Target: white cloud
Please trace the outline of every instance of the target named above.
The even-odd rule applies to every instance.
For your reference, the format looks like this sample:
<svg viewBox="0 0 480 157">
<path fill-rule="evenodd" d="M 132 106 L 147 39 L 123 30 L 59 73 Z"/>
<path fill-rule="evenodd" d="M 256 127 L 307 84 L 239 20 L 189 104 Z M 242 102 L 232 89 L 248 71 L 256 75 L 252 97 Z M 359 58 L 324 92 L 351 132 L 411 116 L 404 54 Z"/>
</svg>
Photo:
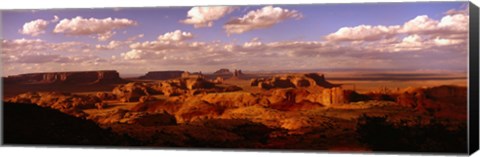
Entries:
<svg viewBox="0 0 480 157">
<path fill-rule="evenodd" d="M 383 39 L 388 38 L 396 34 L 400 28 L 401 27 L 397 25 L 393 26 L 384 26 L 380 25 L 378 26 L 362 25 L 358 25 L 360 26 L 352 27 L 346 27 L 340 28 L 337 32 L 327 35 L 326 38 L 327 40 L 338 41 L 357 41 L 362 40 L 369 41 Z"/>
<path fill-rule="evenodd" d="M 165 41 L 182 41 L 186 40 L 191 39 L 194 37 L 192 33 L 188 32 L 184 32 L 180 30 L 176 30 L 172 32 L 168 32 L 164 34 L 159 36 L 158 39 L 158 40 Z"/>
<path fill-rule="evenodd" d="M 142 59 L 142 57 L 144 54 L 145 53 L 141 50 L 138 50 L 134 49 L 132 50 L 131 50 L 125 53 L 121 53 L 121 56 L 125 58 L 123 59 L 130 60 Z"/>
<path fill-rule="evenodd" d="M 285 20 L 290 19 L 299 19 L 303 17 L 303 15 L 297 11 L 293 10 L 283 9 L 279 7 L 266 6 L 260 9 L 253 11 L 248 12 L 247 14 L 242 17 L 231 20 L 223 26 L 227 34 L 241 34 L 245 32 L 253 30 L 258 29 L 268 28 Z"/>
<path fill-rule="evenodd" d="M 18 31 L 22 34 L 34 36 L 37 36 L 41 34 L 44 34 L 47 27 L 49 23 L 48 21 L 41 19 L 36 19 L 38 20 L 31 21 L 24 24 L 21 30 Z"/>
<path fill-rule="evenodd" d="M 437 38 L 434 39 L 434 43 L 439 46 L 457 45 L 458 44 L 464 43 L 466 41 L 463 39 L 446 39 L 437 37 Z"/>
<path fill-rule="evenodd" d="M 340 44 L 339 41 L 351 41 L 348 43 L 343 43 L 344 46 L 357 47 L 362 47 L 368 52 L 384 52 L 389 53 L 412 52 L 426 53 L 450 51 L 457 53 L 464 54 L 467 41 L 468 23 L 468 15 L 466 11 L 459 11 L 451 10 L 439 20 L 432 19 L 426 15 L 420 15 L 408 21 L 401 25 L 397 25 L 385 26 L 381 25 L 375 26 L 365 25 L 361 25 L 354 27 L 344 27 L 335 32 L 328 35 L 325 38 L 328 42 Z"/>
<path fill-rule="evenodd" d="M 417 16 L 417 17 L 405 23 L 404 24 L 402 28 L 402 32 L 409 33 L 420 33 L 436 31 L 438 28 L 438 21 L 430 18 L 426 15 L 420 15 L 422 16 Z"/>
<path fill-rule="evenodd" d="M 123 45 L 124 43 L 120 41 L 111 41 L 106 45 L 102 45 L 98 44 L 95 46 L 97 49 L 106 50 L 111 50 L 116 49 Z"/>
<path fill-rule="evenodd" d="M 402 42 L 407 43 L 421 43 L 422 41 L 422 37 L 416 34 L 408 36 L 404 38 L 403 38 Z"/>
<path fill-rule="evenodd" d="M 438 25 L 441 28 L 452 31 L 457 32 L 464 33 L 468 32 L 468 28 L 469 18 L 468 14 L 456 14 L 452 15 L 448 15 L 443 17 Z"/>
<path fill-rule="evenodd" d="M 113 30 L 125 28 L 137 25 L 137 22 L 129 19 L 123 18 L 106 18 L 102 19 L 92 18 L 84 18 L 80 16 L 70 19 L 62 19 L 55 27 L 53 31 L 55 33 L 62 33 L 68 35 L 97 35 L 99 40 L 106 40 L 110 38 L 114 34 Z"/>
<path fill-rule="evenodd" d="M 107 32 L 106 32 L 102 34 L 98 34 L 97 38 L 99 42 L 100 41 L 104 41 L 109 40 L 112 36 L 116 34 L 116 32 L 114 31 L 109 31 Z"/>
<path fill-rule="evenodd" d="M 444 38 L 452 37 L 465 39 L 468 31 L 468 20 L 469 18 L 465 11 L 460 11 L 450 10 L 447 14 L 439 20 L 432 19 L 426 15 L 420 15 L 408 21 L 401 25 L 394 25 L 388 26 L 380 25 L 376 26 L 366 25 L 361 25 L 353 27 L 342 27 L 337 31 L 326 36 L 325 38 L 330 41 L 352 41 L 356 42 L 375 41 L 387 40 L 393 37 L 414 35 L 429 36 L 424 38 L 433 39 L 437 37 Z"/>
<path fill-rule="evenodd" d="M 222 6 L 212 6 L 210 7 L 194 7 L 189 10 L 187 14 L 187 19 L 183 20 L 180 21 L 180 22 L 193 25 L 195 28 L 206 27 L 212 27 L 213 25 L 213 21 L 217 20 L 230 13 L 234 11 L 236 7 Z"/>
</svg>

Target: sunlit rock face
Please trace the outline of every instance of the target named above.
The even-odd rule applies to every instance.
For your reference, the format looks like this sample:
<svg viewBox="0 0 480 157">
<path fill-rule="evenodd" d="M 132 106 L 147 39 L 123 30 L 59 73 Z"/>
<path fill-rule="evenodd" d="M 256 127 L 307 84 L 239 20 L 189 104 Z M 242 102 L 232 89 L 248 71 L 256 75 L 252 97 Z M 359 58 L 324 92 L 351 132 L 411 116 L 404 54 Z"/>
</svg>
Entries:
<svg viewBox="0 0 480 157">
<path fill-rule="evenodd" d="M 116 98 L 122 102 L 137 102 L 139 101 L 144 102 L 152 99 L 151 95 L 160 94 L 167 96 L 167 97 L 185 95 L 193 95 L 209 93 L 228 92 L 238 91 L 242 89 L 236 86 L 217 86 L 214 82 L 207 80 L 203 78 L 182 78 L 176 79 L 152 82 L 148 83 L 140 82 L 133 82 L 116 86 L 112 91 L 112 93 Z M 106 98 L 106 99 L 110 98 L 108 94 L 99 93 L 99 97 Z"/>
<path fill-rule="evenodd" d="M 269 79 L 260 78 L 258 79 L 252 79 L 250 83 L 251 86 L 257 86 L 262 89 L 267 89 L 265 90 L 276 88 L 290 88 L 309 87 L 313 87 L 317 86 L 323 88 L 328 88 L 339 87 L 340 85 L 330 83 L 325 79 L 324 75 L 320 75 L 316 73 L 311 73 L 307 74 L 295 74 L 285 75 L 275 76 Z"/>
<path fill-rule="evenodd" d="M 120 85 L 116 87 L 112 90 L 112 94 L 116 96 L 116 98 L 122 102 L 132 102 L 139 101 L 140 97 L 149 95 L 153 92 L 151 88 L 150 89 L 146 83 L 142 83 L 132 82 L 134 83 L 123 84 L 125 85 Z"/>
<path fill-rule="evenodd" d="M 250 82 L 250 86 L 256 86 L 261 89 L 268 90 L 273 90 L 273 96 L 269 98 L 272 103 L 275 104 L 275 102 L 283 102 L 298 103 L 302 101 L 307 101 L 324 105 L 344 104 L 349 102 L 349 92 L 341 88 L 341 85 L 331 83 L 326 80 L 324 75 L 320 75 L 316 73 L 310 73 L 306 74 L 293 74 L 287 75 L 275 76 L 269 79 L 262 78 L 256 79 L 252 79 Z"/>
</svg>

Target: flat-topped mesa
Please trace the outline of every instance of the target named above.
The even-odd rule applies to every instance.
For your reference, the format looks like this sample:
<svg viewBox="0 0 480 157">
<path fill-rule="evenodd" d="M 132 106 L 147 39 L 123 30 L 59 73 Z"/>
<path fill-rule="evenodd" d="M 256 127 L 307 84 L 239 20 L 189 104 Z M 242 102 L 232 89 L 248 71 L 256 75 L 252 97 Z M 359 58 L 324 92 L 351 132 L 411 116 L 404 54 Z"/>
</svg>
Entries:
<svg viewBox="0 0 480 157">
<path fill-rule="evenodd" d="M 339 87 L 342 85 L 334 84 L 333 84 L 329 82 L 325 79 L 324 75 L 320 75 L 316 73 L 310 73 L 306 74 L 295 74 L 283 75 L 275 76 L 269 79 L 262 79 L 264 78 L 256 79 L 252 79 L 251 82 L 251 86 L 258 86 L 258 87 L 263 89 L 282 88 L 287 88 L 308 87 L 316 87 L 314 86 L 325 88 L 330 88 Z"/>
<path fill-rule="evenodd" d="M 100 84 L 120 83 L 125 81 L 119 77 L 119 73 L 114 70 L 103 70 L 101 71 L 83 71 L 61 72 L 56 72 L 34 73 L 30 73 L 10 76 L 3 78 L 5 83 L 33 84 L 97 84 L 102 83 Z"/>
<path fill-rule="evenodd" d="M 147 79 L 160 80 L 164 80 L 175 79 L 180 78 L 185 71 L 151 71 L 142 76 L 138 78 L 141 79 Z"/>
<path fill-rule="evenodd" d="M 223 69 L 220 69 L 214 72 L 213 75 L 232 75 L 232 71 L 231 73 L 230 70 L 225 68 L 221 68 Z"/>
</svg>

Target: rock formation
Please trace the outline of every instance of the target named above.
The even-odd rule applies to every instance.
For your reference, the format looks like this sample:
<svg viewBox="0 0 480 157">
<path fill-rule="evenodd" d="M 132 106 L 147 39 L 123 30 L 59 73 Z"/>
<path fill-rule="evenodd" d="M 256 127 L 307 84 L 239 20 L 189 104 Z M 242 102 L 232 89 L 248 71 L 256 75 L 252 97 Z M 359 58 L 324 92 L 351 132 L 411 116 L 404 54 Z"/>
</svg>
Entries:
<svg viewBox="0 0 480 157">
<path fill-rule="evenodd" d="M 123 84 L 125 85 L 120 85 L 114 88 L 112 92 L 116 97 L 117 99 L 123 102 L 135 102 L 140 100 L 140 97 L 145 96 L 147 96 L 154 92 L 146 83 L 142 83 L 134 82 L 133 83 Z"/>
<path fill-rule="evenodd" d="M 229 69 L 223 68 L 224 69 L 220 69 L 214 72 L 213 74 L 216 75 L 231 75 L 232 73 Z"/>
<path fill-rule="evenodd" d="M 153 99 L 149 96 L 156 94 L 162 94 L 166 96 L 176 96 L 188 94 L 190 95 L 194 95 L 202 93 L 229 92 L 241 90 L 241 88 L 234 86 L 216 86 L 214 82 L 209 81 L 203 78 L 185 78 L 169 80 L 161 81 L 150 83 L 143 83 L 135 82 L 117 86 L 113 89 L 112 94 L 119 100 L 123 102 L 127 102 L 148 101 Z M 140 98 L 145 97 L 142 99 Z"/>
<path fill-rule="evenodd" d="M 463 87 L 451 86 L 437 86 L 439 87 L 423 88 L 411 88 L 407 89 L 400 93 L 397 98 L 397 103 L 403 106 L 414 108 L 419 111 L 428 112 L 437 116 L 446 116 L 452 118 L 466 119 L 467 103 L 467 88 Z"/>
<path fill-rule="evenodd" d="M 266 90 L 274 88 L 289 88 L 308 87 L 319 86 L 317 87 L 328 88 L 339 87 L 340 85 L 333 84 L 329 82 L 325 79 L 324 75 L 319 75 L 315 73 L 311 73 L 309 74 L 287 75 L 285 75 L 275 76 L 269 79 L 262 78 L 256 79 L 252 79 L 250 83 L 251 86 L 257 86 L 262 89 L 266 89 Z"/>
<path fill-rule="evenodd" d="M 116 96 L 114 94 L 105 92 L 97 92 L 96 95 L 99 99 L 103 101 L 104 100 L 115 100 L 116 98 Z"/>
<path fill-rule="evenodd" d="M 345 93 L 343 89 L 338 87 L 333 87 L 335 88 L 324 89 L 322 95 L 322 104 L 328 105 L 337 104 L 341 104 L 348 103 L 347 99 L 345 97 Z"/>
<path fill-rule="evenodd" d="M 239 77 L 243 76 L 243 74 L 241 70 L 239 70 L 235 69 L 233 75 L 233 77 Z"/>
<path fill-rule="evenodd" d="M 119 83 L 124 82 L 119 76 L 119 72 L 111 70 L 106 71 L 88 71 L 66 72 L 58 72 L 36 73 L 22 74 L 18 75 L 10 76 L 3 78 L 6 83 L 31 84 L 65 84 L 72 85 L 79 84 L 77 85 L 94 84 L 104 84 Z"/>
<path fill-rule="evenodd" d="M 149 72 L 143 76 L 139 77 L 139 79 L 159 80 L 177 79 L 178 78 L 182 77 L 182 73 L 183 75 L 184 71 L 152 71 L 150 72 Z"/>
<path fill-rule="evenodd" d="M 185 72 L 181 74 L 181 78 L 205 78 L 205 76 L 200 72 L 196 72 L 192 73 L 185 71 Z"/>
<path fill-rule="evenodd" d="M 107 130 L 100 128 L 95 122 L 71 116 L 52 109 L 40 107 L 33 104 L 3 103 L 2 117 L 3 123 L 3 144 L 18 144 L 23 145 L 27 144 L 44 145 L 81 145 L 90 146 L 94 145 L 115 146 L 128 146 L 137 145 L 140 143 L 126 136 L 121 136 Z"/>
<path fill-rule="evenodd" d="M 150 126 L 171 125 L 175 125 L 176 123 L 175 117 L 167 113 L 155 113 L 137 112 L 133 112 L 128 110 L 122 109 L 116 109 L 100 115 L 91 115 L 86 118 L 94 121 L 100 124 L 118 123 L 133 124 L 138 124 L 142 126 Z"/>
<path fill-rule="evenodd" d="M 224 82 L 224 78 L 222 77 L 217 77 L 213 80 L 212 81 L 213 83 L 218 84 L 222 84 Z"/>
<path fill-rule="evenodd" d="M 66 93 L 50 92 L 31 92 L 27 93 L 21 94 L 7 100 L 7 102 L 16 103 L 21 103 L 36 104 L 43 107 L 48 107 L 59 110 L 63 112 L 77 117 L 82 117 L 86 115 L 83 113 L 82 109 L 88 109 L 97 108 L 96 104 L 102 102 L 99 98 L 93 95 L 75 95 Z"/>
</svg>

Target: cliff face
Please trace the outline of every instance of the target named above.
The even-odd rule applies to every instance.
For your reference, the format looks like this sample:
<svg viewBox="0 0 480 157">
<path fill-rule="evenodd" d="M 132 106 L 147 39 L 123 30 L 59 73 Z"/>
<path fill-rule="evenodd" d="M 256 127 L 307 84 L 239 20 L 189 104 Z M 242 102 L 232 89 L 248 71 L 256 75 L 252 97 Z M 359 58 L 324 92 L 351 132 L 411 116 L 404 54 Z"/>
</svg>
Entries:
<svg viewBox="0 0 480 157">
<path fill-rule="evenodd" d="M 164 80 L 180 78 L 184 72 L 185 71 L 152 71 L 150 72 L 149 72 L 145 75 L 138 78 L 141 79 L 147 79 Z"/>
<path fill-rule="evenodd" d="M 33 73 L 16 75 L 3 78 L 5 83 L 9 83 L 32 84 L 51 84 L 55 83 L 56 84 L 60 83 L 69 84 L 86 84 L 109 83 L 119 83 L 123 81 L 119 76 L 119 72 L 113 70 L 111 71 L 90 71 L 68 72 L 60 72 L 38 73 Z"/>
</svg>

